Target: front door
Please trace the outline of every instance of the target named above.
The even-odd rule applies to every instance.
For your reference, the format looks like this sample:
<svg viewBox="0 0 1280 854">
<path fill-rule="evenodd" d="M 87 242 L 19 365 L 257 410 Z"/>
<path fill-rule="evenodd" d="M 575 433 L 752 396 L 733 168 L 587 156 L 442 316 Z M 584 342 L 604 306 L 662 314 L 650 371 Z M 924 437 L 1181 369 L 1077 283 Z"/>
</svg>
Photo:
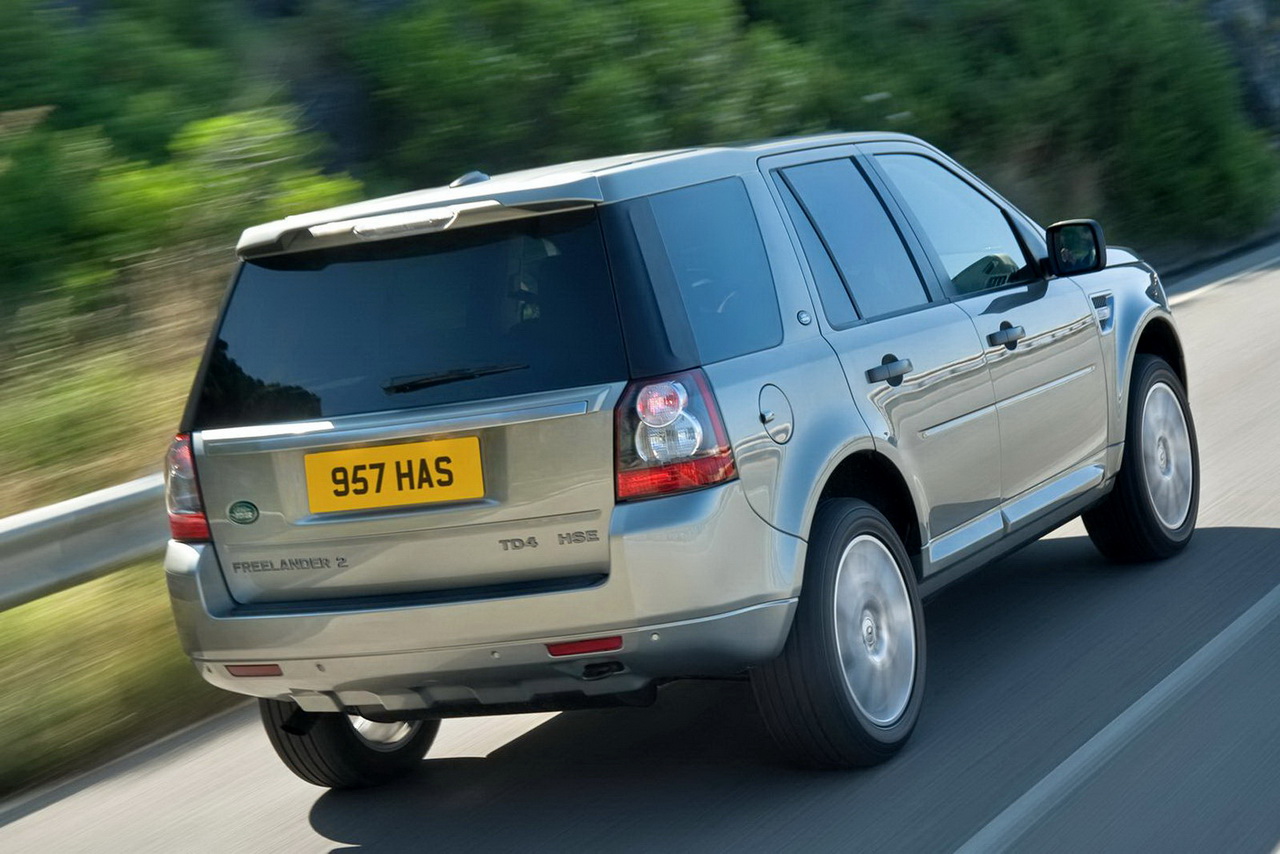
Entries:
<svg viewBox="0 0 1280 854">
<path fill-rule="evenodd" d="M 1106 390 L 1098 328 L 1086 294 L 1070 279 L 1045 279 L 1012 226 L 1011 214 L 957 172 L 927 154 L 890 149 L 876 151 L 872 159 L 901 199 L 936 265 L 955 304 L 970 316 L 984 347 L 994 389 L 1001 436 L 1002 495 L 1007 502 L 1050 480 L 1100 461 L 1107 440 Z"/>
</svg>

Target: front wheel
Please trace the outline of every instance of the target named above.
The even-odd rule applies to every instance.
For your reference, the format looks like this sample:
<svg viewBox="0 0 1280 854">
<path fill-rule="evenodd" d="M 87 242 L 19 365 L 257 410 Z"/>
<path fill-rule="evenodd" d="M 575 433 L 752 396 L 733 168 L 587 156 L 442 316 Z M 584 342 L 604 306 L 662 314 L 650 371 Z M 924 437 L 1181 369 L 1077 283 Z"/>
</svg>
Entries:
<svg viewBox="0 0 1280 854">
<path fill-rule="evenodd" d="M 780 657 L 752 672 L 752 686 L 765 723 L 785 753 L 800 764 L 827 769 L 879 764 L 897 752 L 910 736 L 920 712 L 925 670 L 925 641 L 922 612 L 911 565 L 899 537 L 884 516 L 868 504 L 850 498 L 825 501 L 818 508 L 811 537 L 802 594 L 787 642 Z"/>
<path fill-rule="evenodd" d="M 1082 516 L 1093 543 L 1109 559 L 1124 562 L 1139 562 L 1168 558 L 1185 547 L 1193 535 L 1198 509 L 1200 475 L 1196 434 L 1185 391 L 1179 377 L 1165 361 L 1152 355 L 1137 356 L 1131 381 L 1124 454 L 1115 485 L 1108 498 Z"/>
<path fill-rule="evenodd" d="M 438 720 L 380 723 L 355 715 L 304 712 L 293 703 L 269 699 L 259 699 L 259 706 L 264 728 L 278 756 L 295 775 L 314 785 L 338 789 L 360 788 L 382 784 L 406 773 L 418 765 L 434 740 L 440 725 Z"/>
</svg>

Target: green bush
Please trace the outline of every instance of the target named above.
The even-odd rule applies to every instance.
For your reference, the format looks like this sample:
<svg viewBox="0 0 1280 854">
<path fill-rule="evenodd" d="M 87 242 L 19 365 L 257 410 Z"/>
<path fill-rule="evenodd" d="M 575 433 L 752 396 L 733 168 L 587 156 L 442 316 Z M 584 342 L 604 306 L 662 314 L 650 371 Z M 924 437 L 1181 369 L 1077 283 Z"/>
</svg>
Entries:
<svg viewBox="0 0 1280 854">
<path fill-rule="evenodd" d="M 962 156 L 1044 221 L 1077 216 L 1099 216 L 1113 237 L 1147 246 L 1242 237 L 1261 226 L 1276 211 L 1275 159 L 1262 136 L 1248 125 L 1241 108 L 1238 80 L 1199 5 L 1166 0 L 1079 0 L 1075 2 L 986 0 L 874 3 L 864 0 L 835 5 L 821 0 L 758 0 L 758 15 L 777 21 L 784 31 L 834 58 L 846 72 L 868 78 L 883 73 L 892 111 L 911 115 L 911 129 Z"/>
<path fill-rule="evenodd" d="M 814 53 L 780 38 L 769 25 L 748 25 L 732 0 L 691 3 L 645 0 L 603 4 L 574 0 L 478 0 L 464 5 L 420 2 L 376 21 L 357 43 L 356 60 L 373 81 L 385 121 L 381 129 L 387 158 L 377 165 L 398 179 L 421 183 L 442 181 L 475 167 L 496 171 L 570 159 L 817 130 L 826 125 L 820 83 L 822 62 Z"/>
<path fill-rule="evenodd" d="M 100 127 L 125 156 L 163 160 L 169 138 L 186 123 L 218 113 L 236 88 L 235 61 L 227 51 L 196 45 L 174 36 L 157 17 L 122 11 L 109 3 L 79 19 L 73 10 L 34 0 L 8 0 L 0 6 L 0 68 L 0 112 L 35 107 L 52 107 L 51 126 L 60 130 L 92 126 Z"/>
</svg>

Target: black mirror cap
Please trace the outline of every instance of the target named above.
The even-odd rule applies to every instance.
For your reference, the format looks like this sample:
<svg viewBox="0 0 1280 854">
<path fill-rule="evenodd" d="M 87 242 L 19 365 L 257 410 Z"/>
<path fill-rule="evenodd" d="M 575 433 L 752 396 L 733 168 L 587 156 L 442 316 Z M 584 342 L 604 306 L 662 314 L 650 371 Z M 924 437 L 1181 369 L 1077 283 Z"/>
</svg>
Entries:
<svg viewBox="0 0 1280 854">
<path fill-rule="evenodd" d="M 1097 221 L 1090 219 L 1074 219 L 1055 223 L 1047 229 L 1047 241 L 1049 249 L 1048 271 L 1057 276 L 1069 276 L 1093 272 L 1107 267 L 1106 244 L 1102 228 Z"/>
</svg>

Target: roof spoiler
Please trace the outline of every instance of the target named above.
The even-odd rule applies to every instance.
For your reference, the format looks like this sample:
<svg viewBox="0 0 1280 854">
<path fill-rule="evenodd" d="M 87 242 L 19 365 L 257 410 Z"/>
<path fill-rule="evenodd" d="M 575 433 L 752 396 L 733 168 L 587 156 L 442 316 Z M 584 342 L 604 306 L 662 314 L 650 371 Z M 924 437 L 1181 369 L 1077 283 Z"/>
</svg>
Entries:
<svg viewBox="0 0 1280 854">
<path fill-rule="evenodd" d="M 463 193 L 446 190 L 407 194 L 392 200 L 383 199 L 297 216 L 247 229 L 241 236 L 236 252 L 243 259 L 306 251 L 334 246 L 404 237 L 591 207 L 603 201 L 595 176 L 583 176 L 576 180 L 551 186 L 531 187 L 526 184 L 505 192 L 499 187 L 482 186 L 493 191 L 488 199 L 467 199 Z M 456 189 L 474 191 L 482 187 L 464 187 Z M 387 205 L 389 201 L 402 202 L 402 206 Z M 463 196 L 455 201 L 450 196 Z"/>
</svg>

